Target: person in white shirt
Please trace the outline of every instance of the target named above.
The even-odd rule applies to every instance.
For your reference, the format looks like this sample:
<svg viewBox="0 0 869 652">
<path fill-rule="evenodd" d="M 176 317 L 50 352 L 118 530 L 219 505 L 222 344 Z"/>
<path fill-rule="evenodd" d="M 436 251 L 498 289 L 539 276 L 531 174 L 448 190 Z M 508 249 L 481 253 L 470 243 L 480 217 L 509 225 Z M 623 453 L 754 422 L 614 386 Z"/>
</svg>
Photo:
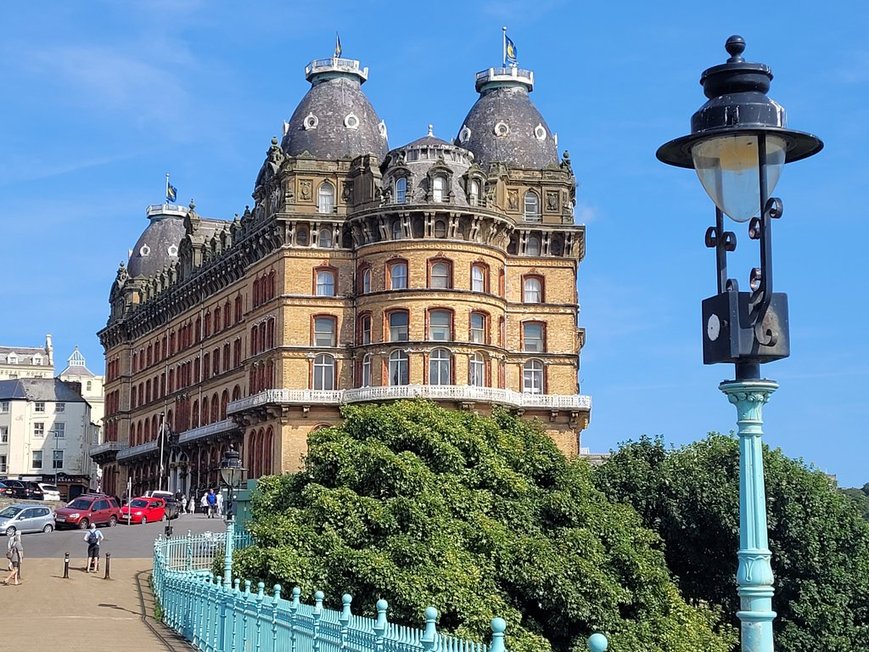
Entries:
<svg viewBox="0 0 869 652">
<path fill-rule="evenodd" d="M 85 534 L 83 539 L 88 545 L 87 556 L 88 554 L 87 572 L 98 572 L 100 549 L 100 544 L 104 537 L 102 533 L 97 528 L 96 523 L 91 523 L 90 528 Z"/>
</svg>

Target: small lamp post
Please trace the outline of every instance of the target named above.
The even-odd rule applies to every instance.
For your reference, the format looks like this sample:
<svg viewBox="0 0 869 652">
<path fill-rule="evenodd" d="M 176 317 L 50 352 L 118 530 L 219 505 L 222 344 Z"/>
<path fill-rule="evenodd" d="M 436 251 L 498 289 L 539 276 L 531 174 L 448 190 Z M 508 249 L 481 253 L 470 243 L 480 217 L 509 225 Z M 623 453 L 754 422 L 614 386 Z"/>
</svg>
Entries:
<svg viewBox="0 0 869 652">
<path fill-rule="evenodd" d="M 773 577 L 770 561 L 762 452 L 762 408 L 778 385 L 761 377 L 759 365 L 789 356 L 787 294 L 773 292 L 771 221 L 782 216 L 782 201 L 771 196 L 784 164 L 812 156 L 824 146 L 816 136 L 786 128 L 784 108 L 766 95 L 773 75 L 768 65 L 744 61 L 745 40 L 733 35 L 727 41 L 728 62 L 704 70 L 700 80 L 708 100 L 692 117 L 690 134 L 664 144 L 657 151 L 658 160 L 677 167 L 693 168 L 716 207 L 716 224 L 706 230 L 705 245 L 716 250 L 717 294 L 702 302 L 704 364 L 734 363 L 735 380 L 722 382 L 718 387 L 736 407 L 740 450 L 740 542 L 737 577 L 742 652 L 773 652 Z M 724 213 L 737 222 L 748 222 L 748 239 L 759 241 L 759 266 L 749 272 L 749 292 L 740 292 L 736 279 L 728 278 L 726 254 L 736 249 L 736 234 L 724 229 Z"/>
<path fill-rule="evenodd" d="M 224 564 L 224 586 L 231 586 L 232 578 L 232 560 L 234 532 L 234 522 L 233 517 L 234 507 L 233 498 L 235 489 L 239 487 L 245 470 L 241 465 L 240 454 L 230 446 L 225 453 L 221 462 L 220 472 L 222 481 L 228 488 L 227 502 L 225 511 L 226 533 Z"/>
</svg>

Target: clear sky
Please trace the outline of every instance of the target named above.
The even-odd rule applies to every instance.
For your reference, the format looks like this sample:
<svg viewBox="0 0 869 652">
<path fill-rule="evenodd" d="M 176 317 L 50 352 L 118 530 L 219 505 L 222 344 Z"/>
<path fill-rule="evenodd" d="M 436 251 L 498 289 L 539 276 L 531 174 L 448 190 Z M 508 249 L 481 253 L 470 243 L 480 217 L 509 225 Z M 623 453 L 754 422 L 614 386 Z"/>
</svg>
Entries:
<svg viewBox="0 0 869 652">
<path fill-rule="evenodd" d="M 452 140 L 475 99 L 474 72 L 500 63 L 502 24 L 517 46 L 520 65 L 535 70 L 533 99 L 571 157 L 578 182 L 578 218 L 588 225 L 588 253 L 580 269 L 581 325 L 588 329 L 580 376 L 582 392 L 593 397 L 592 422 L 582 444 L 600 452 L 646 432 L 678 445 L 735 426 L 735 410 L 716 388 L 733 370 L 702 365 L 700 301 L 715 292 L 714 257 L 702 242 L 714 213 L 693 172 L 664 166 L 653 156 L 658 145 L 689 130 L 689 117 L 703 102 L 699 73 L 727 58 L 722 44 L 734 32 L 746 37 L 746 60 L 768 63 L 775 74 L 770 95 L 787 108 L 790 127 L 815 133 L 827 144 L 821 155 L 786 167 L 776 192 L 784 201 L 785 215 L 774 226 L 775 289 L 789 293 L 792 357 L 763 368 L 781 386 L 765 410 L 766 441 L 837 476 L 844 487 L 867 483 L 869 352 L 866 250 L 869 234 L 864 193 L 869 177 L 869 4 L 837 2 L 752 3 L 531 1 L 471 2 L 252 2 L 161 0 L 145 2 L 13 1 L 0 4 L 0 125 L 0 345 L 38 345 L 52 332 L 59 367 L 77 344 L 94 371 L 103 372 L 102 350 L 95 333 L 107 323 L 108 293 L 117 268 L 146 225 L 145 207 L 162 201 L 167 171 L 184 204 L 194 197 L 202 215 L 229 218 L 245 209 L 266 149 L 308 88 L 302 69 L 311 59 L 330 56 L 339 30 L 345 54 L 371 67 L 364 89 L 387 125 L 392 148 L 425 134 L 430 122 L 436 135 Z M 736 225 L 740 249 L 730 271 L 745 287 L 754 252 L 743 225 Z"/>
</svg>

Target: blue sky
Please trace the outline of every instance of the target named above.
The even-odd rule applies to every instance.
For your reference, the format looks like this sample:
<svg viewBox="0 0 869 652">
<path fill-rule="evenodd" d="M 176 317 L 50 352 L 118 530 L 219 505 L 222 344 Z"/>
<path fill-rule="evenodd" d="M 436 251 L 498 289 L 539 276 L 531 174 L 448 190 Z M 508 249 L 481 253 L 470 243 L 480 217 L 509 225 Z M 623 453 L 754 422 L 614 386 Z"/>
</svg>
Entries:
<svg viewBox="0 0 869 652">
<path fill-rule="evenodd" d="M 108 294 L 116 269 L 146 225 L 145 206 L 161 201 L 167 171 L 185 204 L 192 196 L 203 215 L 228 218 L 245 207 L 267 148 L 308 88 L 302 70 L 311 58 L 330 56 L 338 29 L 347 55 L 371 67 L 365 90 L 388 128 L 392 148 L 421 136 L 431 122 L 436 135 L 452 139 L 475 99 L 474 72 L 500 63 L 502 24 L 517 45 L 521 65 L 536 72 L 533 99 L 571 156 L 578 181 L 578 215 L 588 226 L 588 255 L 580 270 L 581 323 L 588 331 L 579 380 L 595 406 L 583 444 L 599 452 L 647 432 L 676 445 L 735 427 L 735 411 L 716 387 L 732 368 L 701 364 L 700 301 L 715 292 L 714 258 L 702 241 L 714 211 L 693 173 L 658 164 L 653 153 L 661 143 L 688 132 L 690 115 L 704 102 L 698 79 L 703 68 L 725 61 L 724 40 L 734 32 L 746 37 L 746 59 L 768 63 L 775 74 L 770 95 L 787 108 L 790 127 L 815 133 L 826 142 L 821 155 L 786 167 L 776 192 L 784 201 L 784 217 L 774 225 L 775 289 L 789 293 L 792 358 L 764 367 L 782 385 L 765 410 L 765 441 L 838 477 L 844 487 L 869 482 L 867 291 L 865 244 L 869 239 L 864 192 L 869 174 L 869 4 L 790 2 L 761 14 L 756 3 L 517 1 L 468 3 L 155 1 L 145 2 L 4 2 L 0 8 L 0 77 L 5 91 L 0 107 L 0 344 L 37 346 L 50 331 L 61 361 L 78 345 L 94 370 L 102 371 L 102 350 L 95 334 L 106 322 Z M 739 249 L 730 271 L 744 286 L 755 252 L 738 224 Z"/>
</svg>

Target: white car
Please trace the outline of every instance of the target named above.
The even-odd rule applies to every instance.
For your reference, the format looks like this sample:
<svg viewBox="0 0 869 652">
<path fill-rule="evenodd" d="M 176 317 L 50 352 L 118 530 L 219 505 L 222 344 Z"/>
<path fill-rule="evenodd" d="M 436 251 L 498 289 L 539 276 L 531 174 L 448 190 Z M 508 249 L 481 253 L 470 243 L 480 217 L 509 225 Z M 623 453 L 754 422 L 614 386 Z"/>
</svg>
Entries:
<svg viewBox="0 0 869 652">
<path fill-rule="evenodd" d="M 43 496 L 43 500 L 60 501 L 61 499 L 59 490 L 57 486 L 45 483 L 37 483 L 42 492 Z"/>
</svg>

